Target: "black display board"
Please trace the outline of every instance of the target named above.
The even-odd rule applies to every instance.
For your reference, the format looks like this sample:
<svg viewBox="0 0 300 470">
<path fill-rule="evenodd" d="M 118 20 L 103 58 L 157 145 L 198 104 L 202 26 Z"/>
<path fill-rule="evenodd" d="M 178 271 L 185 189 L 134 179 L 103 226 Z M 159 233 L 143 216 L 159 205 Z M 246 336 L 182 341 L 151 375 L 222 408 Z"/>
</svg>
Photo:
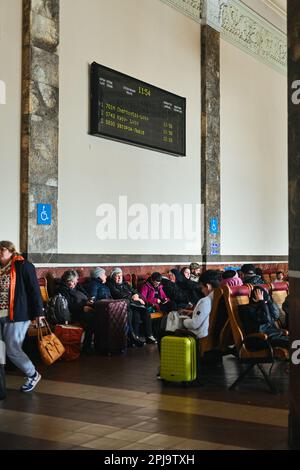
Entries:
<svg viewBox="0 0 300 470">
<path fill-rule="evenodd" d="M 186 156 L 185 136 L 186 132 L 186 99 L 101 65 L 94 62 L 91 66 L 91 99 L 90 134 L 149 148 L 174 155 Z"/>
</svg>

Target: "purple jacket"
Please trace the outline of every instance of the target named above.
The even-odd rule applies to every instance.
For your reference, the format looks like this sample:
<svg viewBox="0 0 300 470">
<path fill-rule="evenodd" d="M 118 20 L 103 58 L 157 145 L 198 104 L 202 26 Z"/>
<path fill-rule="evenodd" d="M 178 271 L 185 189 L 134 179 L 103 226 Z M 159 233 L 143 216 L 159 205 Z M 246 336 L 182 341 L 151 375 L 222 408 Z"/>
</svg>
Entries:
<svg viewBox="0 0 300 470">
<path fill-rule="evenodd" d="M 153 305 L 158 305 L 158 301 L 157 303 L 158 298 L 155 297 L 155 289 L 151 283 L 147 281 L 142 286 L 140 290 L 141 297 L 142 297 L 144 301 Z M 159 299 L 164 302 L 165 301 L 169 301 L 169 299 L 166 295 L 163 289 L 163 287 L 160 283 L 159 287 L 158 285 Z"/>
</svg>

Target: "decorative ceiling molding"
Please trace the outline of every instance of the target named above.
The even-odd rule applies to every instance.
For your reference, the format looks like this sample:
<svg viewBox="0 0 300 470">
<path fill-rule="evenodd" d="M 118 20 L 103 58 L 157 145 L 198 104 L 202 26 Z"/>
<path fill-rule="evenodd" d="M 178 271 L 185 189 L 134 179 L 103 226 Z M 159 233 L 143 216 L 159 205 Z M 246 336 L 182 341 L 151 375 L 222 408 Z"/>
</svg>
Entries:
<svg viewBox="0 0 300 470">
<path fill-rule="evenodd" d="M 221 32 L 222 38 L 233 44 L 281 73 L 286 75 L 287 71 L 287 36 L 271 24 L 240 1 L 238 0 L 160 0 L 198 22 L 207 24 Z M 275 4 L 272 0 L 267 1 Z"/>
<path fill-rule="evenodd" d="M 222 28 L 221 33 L 222 37 L 263 62 L 272 67 L 281 73 L 287 74 L 287 36 L 268 22 L 254 12 L 238 0 L 229 0 L 228 5 L 222 9 Z"/>
<path fill-rule="evenodd" d="M 202 4 L 204 0 L 160 0 L 164 3 L 176 9 L 187 16 L 191 17 L 191 18 L 200 23 L 201 21 L 201 12 Z"/>
<path fill-rule="evenodd" d="M 229 0 L 203 0 L 202 4 L 201 13 L 201 20 L 202 24 L 206 24 L 210 26 L 217 31 L 221 31 L 222 27 L 222 13 L 223 9 L 227 4 Z"/>
</svg>

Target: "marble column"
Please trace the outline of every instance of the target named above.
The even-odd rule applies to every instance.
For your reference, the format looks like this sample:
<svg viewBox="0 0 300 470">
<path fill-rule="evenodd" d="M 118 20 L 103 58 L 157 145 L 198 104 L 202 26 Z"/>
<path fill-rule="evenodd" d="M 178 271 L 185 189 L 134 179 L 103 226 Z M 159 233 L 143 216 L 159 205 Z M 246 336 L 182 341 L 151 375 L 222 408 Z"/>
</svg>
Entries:
<svg viewBox="0 0 300 470">
<path fill-rule="evenodd" d="M 203 211 L 202 223 L 204 223 L 202 252 L 204 264 L 207 260 L 207 256 L 220 255 L 220 147 L 220 33 L 212 28 L 208 25 L 203 25 L 201 33 L 201 200 Z"/>
<path fill-rule="evenodd" d="M 300 4 L 299 0 L 290 0 L 287 2 L 288 8 L 288 124 L 288 160 L 289 182 L 289 265 L 290 291 L 289 314 L 289 327 L 291 338 L 290 392 L 289 437 L 289 443 L 291 448 L 300 450 L 300 364 L 297 364 L 300 353 L 297 354 L 297 345 L 296 341 L 300 341 L 300 135 L 299 131 L 300 127 Z"/>
<path fill-rule="evenodd" d="M 220 192 L 220 34 L 222 9 L 226 2 L 218 0 L 205 0 L 202 4 L 201 51 L 201 200 L 203 213 L 202 220 L 204 226 L 202 231 L 203 235 L 202 255 L 204 264 L 208 261 L 212 261 L 214 256 L 219 255 L 221 250 L 220 243 L 220 219 L 221 215 Z"/>
<path fill-rule="evenodd" d="M 28 254 L 28 258 L 34 261 L 46 261 L 44 254 L 57 253 L 57 210 L 58 176 L 59 86 L 59 59 L 58 55 L 59 33 L 59 0 L 23 0 L 23 48 L 22 81 L 22 124 L 21 147 L 21 233 L 20 246 L 22 251 Z M 37 204 L 51 204 L 52 220 L 50 225 L 38 225 L 37 220 Z"/>
</svg>

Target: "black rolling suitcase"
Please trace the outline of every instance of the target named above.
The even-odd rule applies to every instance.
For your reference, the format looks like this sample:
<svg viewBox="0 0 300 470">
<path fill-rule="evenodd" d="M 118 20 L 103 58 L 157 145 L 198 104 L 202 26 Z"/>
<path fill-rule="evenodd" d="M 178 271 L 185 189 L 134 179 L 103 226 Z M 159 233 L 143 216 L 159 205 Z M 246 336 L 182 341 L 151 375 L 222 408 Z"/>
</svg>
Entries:
<svg viewBox="0 0 300 470">
<path fill-rule="evenodd" d="M 127 347 L 128 316 L 127 315 L 128 303 L 124 300 L 100 300 L 95 305 L 95 309 L 96 313 L 95 318 L 95 326 L 94 343 L 96 351 L 101 354 L 119 354 L 125 352 Z"/>
</svg>

